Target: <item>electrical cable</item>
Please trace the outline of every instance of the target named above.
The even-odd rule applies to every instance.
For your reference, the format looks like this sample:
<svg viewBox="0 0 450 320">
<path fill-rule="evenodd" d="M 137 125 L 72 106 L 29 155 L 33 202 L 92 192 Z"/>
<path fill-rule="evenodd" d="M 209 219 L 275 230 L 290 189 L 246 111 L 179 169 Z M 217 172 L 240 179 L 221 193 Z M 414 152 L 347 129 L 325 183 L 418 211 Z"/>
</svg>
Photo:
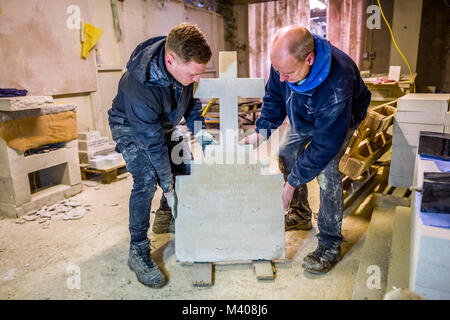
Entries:
<svg viewBox="0 0 450 320">
<path fill-rule="evenodd" d="M 413 93 L 417 92 L 416 91 L 415 80 L 413 77 L 410 66 L 407 60 L 397 45 L 391 28 L 388 22 L 385 17 L 379 0 L 377 0 L 380 11 L 385 22 L 388 27 L 389 30 L 394 44 L 397 50 L 400 54 L 405 62 L 406 62 L 410 75 L 411 79 L 413 83 Z"/>
</svg>

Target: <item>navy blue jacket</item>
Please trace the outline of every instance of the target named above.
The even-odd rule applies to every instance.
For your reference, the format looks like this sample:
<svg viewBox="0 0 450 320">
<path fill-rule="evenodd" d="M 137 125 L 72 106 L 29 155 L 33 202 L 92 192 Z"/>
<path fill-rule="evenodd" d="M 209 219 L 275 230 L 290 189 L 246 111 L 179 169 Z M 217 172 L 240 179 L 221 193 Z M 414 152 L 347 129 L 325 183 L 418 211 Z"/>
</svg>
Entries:
<svg viewBox="0 0 450 320">
<path fill-rule="evenodd" d="M 270 131 L 280 126 L 287 115 L 294 131 L 311 133 L 311 143 L 298 159 L 287 180 L 294 187 L 305 184 L 315 178 L 338 153 L 350 128 L 356 128 L 366 116 L 371 97 L 371 93 L 364 84 L 357 67 L 349 56 L 330 44 L 326 39 L 313 35 L 315 43 L 315 60 L 309 75 L 303 83 L 297 85 L 286 81 L 280 82 L 279 75 L 271 65 L 271 72 L 266 87 L 266 93 L 264 98 L 260 116 L 256 123 L 256 131 L 267 129 L 267 135 L 270 136 Z"/>
<path fill-rule="evenodd" d="M 165 135 L 185 117 L 187 126 L 194 134 L 194 121 L 201 121 L 202 125 L 199 129 L 205 128 L 204 118 L 201 114 L 202 105 L 199 100 L 193 98 L 193 84 L 184 87 L 168 73 L 165 66 L 165 52 L 164 48 L 166 37 L 156 37 L 139 44 L 133 52 L 127 64 L 127 70 L 121 77 L 118 88 L 118 92 L 112 103 L 112 108 L 108 110 L 109 122 L 125 124 L 124 133 L 131 132 L 136 135 L 140 143 L 147 149 L 153 166 L 157 173 L 162 185 L 173 185 L 173 178 Z"/>
</svg>

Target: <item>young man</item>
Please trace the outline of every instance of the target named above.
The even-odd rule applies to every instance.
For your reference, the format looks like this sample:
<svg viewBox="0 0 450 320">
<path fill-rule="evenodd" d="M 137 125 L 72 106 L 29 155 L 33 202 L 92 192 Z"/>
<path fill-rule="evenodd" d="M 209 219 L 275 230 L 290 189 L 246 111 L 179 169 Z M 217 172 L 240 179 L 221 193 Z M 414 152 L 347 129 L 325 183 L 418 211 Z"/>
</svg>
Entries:
<svg viewBox="0 0 450 320">
<path fill-rule="evenodd" d="M 342 241 L 341 227 L 343 212 L 342 178 L 338 168 L 340 160 L 356 127 L 365 118 L 370 101 L 371 95 L 360 76 L 359 70 L 349 56 L 330 44 L 327 40 L 312 34 L 305 28 L 298 26 L 288 26 L 277 32 L 272 45 L 270 55 L 272 65 L 260 116 L 256 123 L 256 132 L 240 142 L 258 144 L 270 136 L 270 131 L 281 125 L 287 114 L 290 124 L 280 144 L 279 162 L 286 181 L 282 196 L 285 211 L 288 211 L 285 217 L 285 229 L 311 230 L 311 210 L 308 205 L 306 184 L 317 176 L 320 187 L 320 207 L 318 217 L 318 248 L 304 258 L 303 267 L 311 273 L 326 273 L 340 258 L 340 245 Z"/>
<path fill-rule="evenodd" d="M 188 127 L 203 145 L 211 142 L 211 136 L 206 133 L 204 119 L 201 114 L 202 105 L 199 100 L 193 98 L 193 84 L 198 81 L 211 57 L 211 49 L 201 31 L 194 25 L 183 23 L 171 29 L 167 37 L 163 36 L 152 38 L 138 45 L 127 64 L 127 70 L 120 80 L 117 94 L 108 113 L 112 137 L 117 143 L 116 150 L 122 154 L 134 182 L 129 203 L 129 227 L 131 238 L 128 265 L 136 274 L 139 281 L 152 288 L 158 288 L 166 285 L 166 278 L 152 259 L 150 253 L 150 243 L 147 234 L 150 224 L 150 209 L 153 196 L 159 183 L 163 191 L 160 212 L 172 213 L 175 218 L 176 197 L 174 189 L 174 175 L 189 174 L 189 166 L 183 163 L 177 166 L 172 162 L 171 152 L 175 144 L 180 140 L 174 129 L 184 116 Z M 201 121 L 202 125 L 195 129 L 199 132 L 194 132 L 194 121 Z"/>
</svg>

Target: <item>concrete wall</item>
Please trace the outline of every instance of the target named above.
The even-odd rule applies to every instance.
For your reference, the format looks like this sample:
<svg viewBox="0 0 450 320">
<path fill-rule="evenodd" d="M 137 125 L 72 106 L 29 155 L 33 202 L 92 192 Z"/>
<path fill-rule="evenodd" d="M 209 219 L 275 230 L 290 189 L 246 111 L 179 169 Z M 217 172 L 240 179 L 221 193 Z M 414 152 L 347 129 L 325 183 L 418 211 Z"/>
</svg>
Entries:
<svg viewBox="0 0 450 320">
<path fill-rule="evenodd" d="M 419 40 L 422 11 L 422 4 L 423 0 L 396 0 L 394 3 L 394 9 L 392 27 L 396 42 L 406 59 L 407 59 L 413 74 L 416 72 Z M 407 74 L 409 72 L 406 64 L 394 45 L 391 42 L 390 53 L 390 65 L 400 65 L 403 73 Z"/>
<path fill-rule="evenodd" d="M 435 86 L 438 91 L 443 92 L 450 93 L 450 7 L 446 5 L 444 1 L 423 0 L 423 11 L 419 46 L 417 72 L 418 72 L 417 81 L 417 88 L 419 92 L 424 92 L 425 86 Z"/>
<path fill-rule="evenodd" d="M 361 70 L 371 70 L 372 73 L 387 73 L 389 69 L 391 38 L 389 30 L 383 19 L 381 17 L 381 29 L 371 29 L 373 30 L 366 29 L 365 40 L 365 44 L 363 48 L 363 52 L 375 52 L 375 56 L 374 59 L 366 59 L 362 60 Z M 381 2 L 383 12 L 389 24 L 392 25 L 392 20 L 394 4 L 394 0 L 385 0 Z M 376 0 L 370 0 L 369 5 L 377 4 Z"/>
<path fill-rule="evenodd" d="M 205 34 L 213 50 L 213 56 L 203 77 L 218 77 L 218 52 L 225 49 L 225 44 L 223 38 L 224 30 L 222 17 L 214 12 L 188 5 L 180 0 L 167 0 L 163 1 L 149 0 L 136 0 L 116 1 L 122 34 L 122 38 L 119 42 L 114 27 L 111 0 L 82 0 L 78 1 L 42 0 L 32 0 L 30 7 L 22 0 L 15 2 L 0 0 L 0 41 L 4 36 L 4 41 L 12 41 L 10 34 L 23 25 L 30 25 L 29 33 L 49 32 L 48 27 L 52 26 L 50 35 L 68 31 L 63 27 L 70 16 L 66 11 L 66 7 L 70 4 L 81 4 L 81 19 L 103 30 L 103 34 L 96 46 L 89 54 L 89 59 L 93 61 L 93 68 L 81 74 L 74 72 L 65 72 L 64 66 L 76 65 L 81 48 L 79 41 L 79 30 L 71 30 L 78 35 L 75 40 L 66 39 L 77 53 L 77 57 L 60 65 L 58 71 L 56 85 L 70 79 L 78 79 L 81 86 L 87 78 L 93 80 L 92 89 L 79 91 L 73 85 L 71 90 L 56 91 L 52 93 L 56 102 L 73 102 L 78 104 L 78 131 L 97 130 L 104 136 L 111 136 L 107 120 L 107 112 L 116 93 L 118 82 L 126 67 L 129 57 L 137 45 L 148 38 L 159 35 L 166 35 L 172 27 L 182 22 L 187 21 L 198 25 Z M 44 20 L 36 23 L 36 16 L 28 12 L 34 8 L 42 11 L 52 7 L 49 14 L 38 16 Z M 5 54 L 8 61 L 13 62 L 20 58 L 16 53 Z M 32 54 L 29 59 L 25 59 L 30 66 L 36 65 Z M 1 87 L 17 87 L 13 84 L 4 83 L 0 81 Z M 34 37 L 34 48 L 41 43 L 38 38 Z M 45 92 L 32 91 L 35 96 Z M 0 47 L 5 49 L 5 42 L 1 42 Z M 64 46 L 65 42 L 60 42 L 57 47 Z M 31 14 L 25 15 L 21 14 L 24 10 Z M 16 15 L 20 23 L 14 23 Z M 49 55 L 54 54 L 53 50 L 48 52 Z M 41 31 L 42 26 L 47 29 Z M 46 80 L 36 77 L 40 81 Z M 11 65 L 7 63 L 2 66 Z"/>
</svg>

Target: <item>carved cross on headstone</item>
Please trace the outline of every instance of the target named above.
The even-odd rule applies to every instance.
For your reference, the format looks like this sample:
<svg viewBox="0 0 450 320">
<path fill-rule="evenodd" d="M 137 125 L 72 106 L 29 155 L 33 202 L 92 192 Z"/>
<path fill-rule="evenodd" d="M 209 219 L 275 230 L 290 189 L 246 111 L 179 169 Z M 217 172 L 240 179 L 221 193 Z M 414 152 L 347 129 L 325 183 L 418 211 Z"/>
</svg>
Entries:
<svg viewBox="0 0 450 320">
<path fill-rule="evenodd" d="M 238 120 L 238 97 L 247 98 L 254 98 L 264 96 L 264 79 L 237 78 L 237 56 L 235 51 L 229 52 L 224 51 L 219 53 L 219 78 L 211 79 L 201 79 L 194 94 L 195 98 L 202 98 L 206 99 L 215 98 L 220 98 L 220 144 L 226 145 L 227 150 L 234 150 L 234 146 L 237 144 Z M 226 141 L 227 135 L 225 130 L 233 130 L 234 133 L 232 141 Z"/>
</svg>

